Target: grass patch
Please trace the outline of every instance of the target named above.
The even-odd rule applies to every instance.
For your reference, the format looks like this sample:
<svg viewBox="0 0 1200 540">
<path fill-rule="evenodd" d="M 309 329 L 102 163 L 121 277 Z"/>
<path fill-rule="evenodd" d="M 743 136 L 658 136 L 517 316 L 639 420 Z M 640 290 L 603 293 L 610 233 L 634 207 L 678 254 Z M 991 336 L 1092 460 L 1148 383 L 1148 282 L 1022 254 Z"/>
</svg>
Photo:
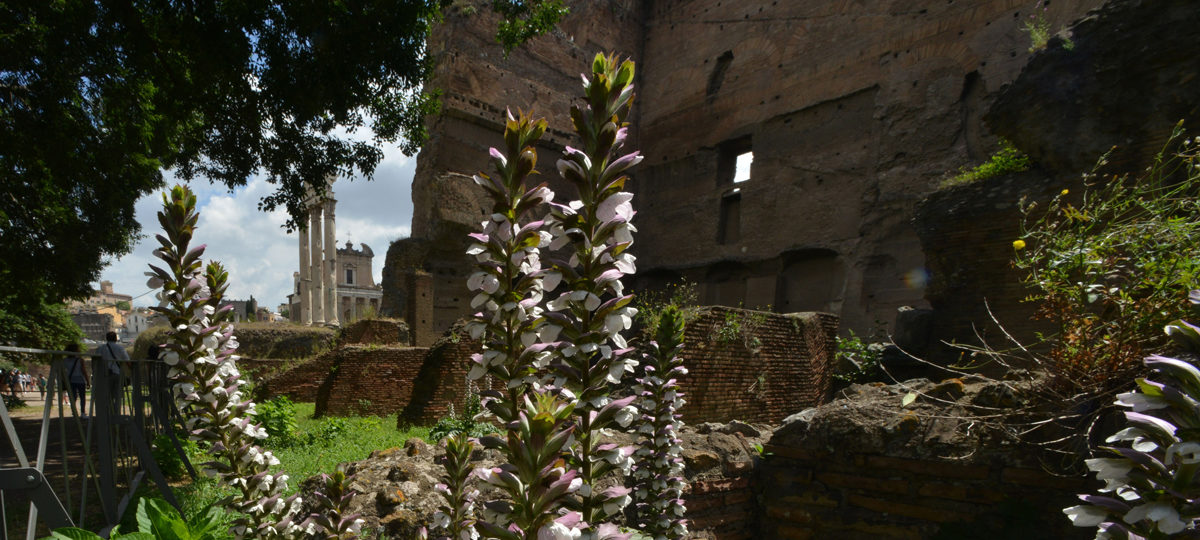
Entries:
<svg viewBox="0 0 1200 540">
<path fill-rule="evenodd" d="M 990 178 L 1012 173 L 1021 172 L 1029 169 L 1030 165 L 1029 157 L 1014 147 L 1007 141 L 1001 140 L 1000 149 L 985 162 L 971 169 L 961 168 L 958 174 L 941 182 L 939 188 L 943 189 L 963 185 Z"/>
<path fill-rule="evenodd" d="M 414 437 L 428 439 L 428 427 L 416 427 L 401 431 L 395 428 L 395 418 L 370 416 L 362 417 L 327 417 L 319 419 L 312 418 L 315 407 L 314 403 L 296 403 L 297 429 L 301 440 L 307 439 L 306 434 L 314 434 L 314 444 L 294 446 L 272 450 L 281 462 L 283 469 L 294 479 L 293 484 L 298 485 L 299 481 L 317 474 L 334 472 L 338 463 L 366 459 L 372 451 L 401 446 L 408 439 Z M 336 425 L 341 429 L 329 429 Z"/>
<path fill-rule="evenodd" d="M 372 451 L 400 446 L 412 436 L 428 440 L 429 427 L 414 427 L 403 431 L 396 429 L 394 418 L 369 416 L 365 417 L 335 417 L 313 418 L 315 403 L 296 403 L 295 416 L 298 440 L 313 441 L 309 444 L 297 444 L 282 448 L 267 447 L 277 456 L 281 463 L 275 472 L 283 471 L 290 476 L 289 493 L 295 493 L 304 479 L 322 473 L 332 473 L 340 462 L 358 461 L 367 458 Z M 203 477 L 191 484 L 177 488 L 176 493 L 183 507 L 185 516 L 193 515 L 207 505 L 234 494 L 233 490 L 211 478 Z"/>
</svg>

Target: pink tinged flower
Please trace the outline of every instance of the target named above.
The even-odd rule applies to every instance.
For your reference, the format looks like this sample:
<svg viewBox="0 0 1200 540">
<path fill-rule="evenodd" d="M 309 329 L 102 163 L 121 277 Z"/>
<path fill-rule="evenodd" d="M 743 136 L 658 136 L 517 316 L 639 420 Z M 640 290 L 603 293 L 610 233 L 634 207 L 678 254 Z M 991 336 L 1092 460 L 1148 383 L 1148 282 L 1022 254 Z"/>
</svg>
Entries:
<svg viewBox="0 0 1200 540">
<path fill-rule="evenodd" d="M 476 321 L 467 322 L 467 331 L 472 340 L 479 340 L 486 330 L 486 324 Z"/>
<path fill-rule="evenodd" d="M 631 405 L 618 410 L 614 418 L 617 423 L 623 428 L 627 427 L 639 416 L 637 408 Z"/>
<path fill-rule="evenodd" d="M 147 272 L 146 275 L 151 276 L 146 283 L 147 288 L 154 289 L 160 288 L 164 285 L 164 281 L 156 275 L 149 272 Z"/>
<path fill-rule="evenodd" d="M 559 272 L 547 272 L 543 278 L 543 289 L 547 292 L 553 291 L 562 282 L 562 274 Z"/>
<path fill-rule="evenodd" d="M 1165 408 L 1170 405 L 1167 401 L 1159 397 L 1150 396 L 1140 392 L 1129 392 L 1127 393 L 1118 394 L 1116 404 L 1119 405 L 1132 408 L 1134 412 L 1141 412 Z"/>
<path fill-rule="evenodd" d="M 565 246 L 570 242 L 570 238 L 564 234 L 557 236 L 551 241 L 549 245 L 549 249 L 553 251 L 557 251 Z"/>
<path fill-rule="evenodd" d="M 1150 439 L 1146 438 L 1146 433 L 1142 430 L 1136 427 L 1127 427 L 1108 437 L 1104 440 L 1110 443 L 1124 441 L 1133 441 L 1130 447 L 1140 452 L 1151 452 L 1158 448 L 1158 444 Z"/>
<path fill-rule="evenodd" d="M 1126 479 L 1134 464 L 1130 461 L 1125 459 L 1107 458 L 1093 458 L 1085 460 L 1085 463 L 1089 469 L 1097 473 L 1097 478 L 1102 480 L 1111 479 Z"/>
<path fill-rule="evenodd" d="M 556 341 L 563 327 L 555 324 L 547 323 L 539 327 L 537 331 L 539 340 L 544 343 L 552 343 Z"/>
<path fill-rule="evenodd" d="M 1180 442 L 1171 445 L 1166 452 L 1166 464 L 1171 465 L 1177 461 L 1181 464 L 1194 464 L 1200 462 L 1200 443 L 1192 442 Z"/>
<path fill-rule="evenodd" d="M 496 160 L 501 168 L 505 167 L 507 164 L 507 160 L 505 156 L 497 149 L 494 147 L 489 148 L 489 153 L 492 158 Z"/>
<path fill-rule="evenodd" d="M 623 192 L 618 192 L 600 202 L 597 208 L 597 218 L 602 222 L 608 222 L 617 219 L 628 222 L 632 217 L 634 212 L 631 203 L 633 197 L 633 193 Z"/>
<path fill-rule="evenodd" d="M 566 146 L 563 153 L 567 160 L 578 164 L 584 169 L 590 169 L 592 165 L 590 158 L 584 151 L 574 148 L 570 146 Z"/>
<path fill-rule="evenodd" d="M 1152 521 L 1156 524 L 1159 531 L 1168 534 L 1180 533 L 1186 526 L 1176 509 L 1166 502 L 1155 502 L 1137 506 L 1130 510 L 1123 518 L 1126 523 L 1134 524 L 1145 519 Z"/>
<path fill-rule="evenodd" d="M 636 274 L 636 264 L 635 266 L 636 257 L 628 252 L 623 252 L 617 259 L 615 263 L 616 268 L 626 274 Z"/>
</svg>

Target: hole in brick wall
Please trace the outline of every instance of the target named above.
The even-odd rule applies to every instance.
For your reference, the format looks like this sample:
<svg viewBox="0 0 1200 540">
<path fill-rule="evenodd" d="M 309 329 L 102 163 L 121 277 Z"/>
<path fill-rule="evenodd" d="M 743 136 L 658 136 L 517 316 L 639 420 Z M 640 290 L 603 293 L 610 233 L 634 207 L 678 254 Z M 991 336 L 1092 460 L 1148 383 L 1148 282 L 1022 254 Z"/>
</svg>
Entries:
<svg viewBox="0 0 1200 540">
<path fill-rule="evenodd" d="M 724 186 L 744 181 L 749 179 L 751 166 L 753 161 L 752 142 L 751 136 L 744 136 L 721 143 L 717 150 L 717 187 Z"/>
<path fill-rule="evenodd" d="M 723 82 L 727 71 L 733 59 L 733 55 L 732 51 L 727 50 L 718 57 L 717 62 L 709 78 L 706 95 L 711 97 L 718 93 Z"/>
</svg>

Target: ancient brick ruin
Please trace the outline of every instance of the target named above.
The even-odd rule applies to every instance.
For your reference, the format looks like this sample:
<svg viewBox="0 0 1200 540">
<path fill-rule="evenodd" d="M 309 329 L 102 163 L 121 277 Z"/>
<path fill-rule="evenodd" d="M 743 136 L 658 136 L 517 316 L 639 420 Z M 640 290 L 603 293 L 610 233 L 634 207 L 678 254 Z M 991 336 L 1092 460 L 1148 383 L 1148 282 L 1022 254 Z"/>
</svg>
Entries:
<svg viewBox="0 0 1200 540">
<path fill-rule="evenodd" d="M 819 405 L 828 399 L 837 320 L 833 315 L 817 313 L 780 314 L 717 307 L 700 309 L 689 323 L 683 354 L 689 373 L 679 382 L 689 404 L 681 411 L 686 422 L 725 421 L 777 422 L 803 408 Z M 407 341 L 385 341 L 396 336 L 405 337 L 394 321 L 361 321 L 343 330 L 340 347 L 265 380 L 259 389 L 267 396 L 286 395 L 294 400 L 316 402 L 316 414 L 346 415 L 351 414 L 397 415 L 399 425 L 430 425 L 448 414 L 451 406 L 461 410 L 468 392 L 466 376 L 472 354 L 480 352 L 481 344 L 470 339 L 461 325 L 455 327 L 430 347 L 411 347 Z"/>
<path fill-rule="evenodd" d="M 683 277 L 699 284 L 702 304 L 767 308 L 778 312 L 825 311 L 841 315 L 843 326 L 864 333 L 879 322 L 891 325 L 900 305 L 925 306 L 926 263 L 912 218 L 914 205 L 950 171 L 981 161 L 994 150 L 995 141 L 981 119 L 1002 86 L 1013 80 L 1029 57 L 1029 37 L 1021 29 L 1034 4 L 1023 0 L 889 4 L 684 0 L 654 3 L 623 0 L 608 2 L 571 2 L 572 12 L 552 35 L 538 38 L 506 58 L 492 41 L 488 17 L 449 15 L 429 45 L 439 62 L 433 85 L 444 91 L 444 112 L 429 121 L 431 139 L 418 158 L 411 237 L 390 247 L 383 277 L 385 313 L 404 317 L 414 272 L 430 274 L 432 331 L 440 333 L 469 312 L 464 280 L 471 267 L 463 254 L 465 234 L 479 223 L 485 207 L 469 176 L 486 166 L 487 147 L 498 144 L 505 107 L 533 109 L 551 122 L 539 165 L 552 187 L 557 187 L 553 164 L 567 138 L 569 104 L 578 92 L 578 76 L 596 51 L 614 51 L 638 61 L 638 77 L 631 143 L 648 157 L 634 172 L 639 272 L 635 286 L 649 289 Z M 1055 29 L 1102 3 L 1098 0 L 1059 0 L 1045 14 Z M 737 155 L 754 154 L 748 181 L 733 183 Z"/>
</svg>

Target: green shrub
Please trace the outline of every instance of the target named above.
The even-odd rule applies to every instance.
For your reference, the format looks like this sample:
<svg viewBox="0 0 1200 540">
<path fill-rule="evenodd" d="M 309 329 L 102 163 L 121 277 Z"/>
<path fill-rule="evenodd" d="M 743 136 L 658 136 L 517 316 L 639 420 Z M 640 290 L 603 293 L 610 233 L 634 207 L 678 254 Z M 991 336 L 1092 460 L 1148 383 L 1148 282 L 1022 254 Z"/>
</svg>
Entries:
<svg viewBox="0 0 1200 540">
<path fill-rule="evenodd" d="M 170 437 L 164 434 L 156 436 L 153 441 L 151 449 L 152 456 L 162 472 L 169 479 L 179 479 L 184 477 L 186 470 L 184 463 L 177 453 Z M 189 460 L 193 460 L 195 456 L 203 456 L 203 452 L 197 443 L 184 436 L 180 436 L 179 441 Z"/>
<path fill-rule="evenodd" d="M 345 418 L 340 417 L 324 416 L 314 429 L 306 432 L 300 437 L 295 438 L 300 441 L 302 446 L 321 445 L 327 445 L 332 444 L 347 433 L 350 428 L 350 422 Z"/>
<path fill-rule="evenodd" d="M 1060 382 L 1074 389 L 1103 391 L 1113 385 L 1126 385 L 1131 371 L 1138 369 L 1144 356 L 1162 350 L 1169 342 L 1161 330 L 1167 323 L 1184 317 L 1189 311 L 1188 292 L 1200 286 L 1200 192 L 1200 151 L 1186 141 L 1180 124 L 1170 140 L 1180 149 L 1165 159 L 1162 154 L 1148 170 L 1135 178 L 1088 175 L 1086 190 L 1073 200 L 1067 189 L 1044 206 L 1022 202 L 1023 223 L 1021 237 L 1014 242 L 1015 265 L 1028 273 L 1025 281 L 1033 291 L 1028 300 L 1038 303 L 1037 316 L 1050 322 L 1057 328 L 1053 335 L 1041 336 L 1051 344 L 1047 365 Z"/>
<path fill-rule="evenodd" d="M 833 374 L 834 380 L 844 383 L 860 383 L 881 380 L 883 373 L 880 363 L 884 346 L 879 343 L 870 343 L 863 340 L 851 330 L 848 337 L 836 337 L 835 365 L 840 366 L 851 365 L 852 369 Z"/>
<path fill-rule="evenodd" d="M 440 442 L 443 438 L 460 433 L 465 433 L 471 437 L 478 437 L 494 433 L 498 430 L 491 423 L 475 421 L 475 416 L 482 410 L 478 394 L 472 392 L 468 397 L 462 414 L 456 416 L 452 404 L 448 415 L 438 420 L 436 424 L 430 429 L 429 438 L 431 442 Z"/>
<path fill-rule="evenodd" d="M 695 307 L 699 305 L 699 301 L 696 282 L 682 281 L 677 283 L 673 283 L 663 290 L 640 291 L 635 295 L 634 304 L 638 311 L 634 317 L 635 323 L 643 334 L 652 334 L 658 326 L 662 314 L 665 309 L 671 308 L 679 310 L 683 315 L 685 323 L 695 316 Z"/>
<path fill-rule="evenodd" d="M 1029 157 L 1014 147 L 1008 141 L 1000 140 L 1000 149 L 981 165 L 971 169 L 962 168 L 957 175 L 942 182 L 940 188 L 947 188 L 966 184 L 1011 173 L 1021 172 L 1029 169 L 1030 165 Z"/>
<path fill-rule="evenodd" d="M 268 434 L 267 444 L 278 447 L 285 447 L 295 443 L 297 426 L 295 418 L 296 414 L 295 404 L 286 396 L 278 396 L 271 399 L 257 403 L 255 421 L 259 423 Z"/>
</svg>

